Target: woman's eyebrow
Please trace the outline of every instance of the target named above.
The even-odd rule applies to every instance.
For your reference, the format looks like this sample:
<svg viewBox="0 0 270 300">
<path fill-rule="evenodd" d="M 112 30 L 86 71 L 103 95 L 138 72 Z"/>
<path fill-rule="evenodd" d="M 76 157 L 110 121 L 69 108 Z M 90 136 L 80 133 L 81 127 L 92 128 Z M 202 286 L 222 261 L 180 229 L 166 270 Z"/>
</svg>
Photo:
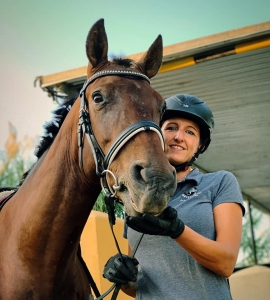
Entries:
<svg viewBox="0 0 270 300">
<path fill-rule="evenodd" d="M 195 131 L 199 131 L 197 128 L 191 125 L 188 125 L 187 128 L 191 128 L 195 130 Z"/>
</svg>

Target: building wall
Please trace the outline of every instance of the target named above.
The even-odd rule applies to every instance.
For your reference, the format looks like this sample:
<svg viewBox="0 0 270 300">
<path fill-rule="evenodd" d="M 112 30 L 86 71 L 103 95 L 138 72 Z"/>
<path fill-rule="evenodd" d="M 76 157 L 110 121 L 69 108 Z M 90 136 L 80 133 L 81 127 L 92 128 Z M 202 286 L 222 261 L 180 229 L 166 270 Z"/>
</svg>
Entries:
<svg viewBox="0 0 270 300">
<path fill-rule="evenodd" d="M 236 272 L 229 278 L 232 297 L 235 300 L 265 300 L 270 299 L 270 268 L 263 266 L 256 265 Z"/>
</svg>

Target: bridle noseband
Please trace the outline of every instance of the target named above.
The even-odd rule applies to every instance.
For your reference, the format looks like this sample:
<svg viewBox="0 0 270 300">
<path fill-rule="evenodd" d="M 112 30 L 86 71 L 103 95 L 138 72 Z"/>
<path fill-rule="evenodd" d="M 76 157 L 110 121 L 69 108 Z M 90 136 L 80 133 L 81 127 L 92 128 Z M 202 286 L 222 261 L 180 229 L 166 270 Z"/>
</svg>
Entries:
<svg viewBox="0 0 270 300">
<path fill-rule="evenodd" d="M 158 135 L 160 139 L 163 150 L 164 150 L 164 139 L 160 127 L 155 123 L 149 120 L 142 120 L 130 125 L 122 132 L 120 134 L 109 149 L 107 154 L 105 155 L 98 143 L 92 129 L 89 113 L 87 109 L 86 97 L 85 95 L 87 87 L 98 78 L 112 75 L 125 76 L 138 77 L 147 80 L 149 84 L 150 82 L 149 78 L 145 75 L 138 72 L 122 70 L 105 70 L 96 73 L 86 81 L 80 92 L 81 103 L 80 106 L 80 111 L 78 127 L 78 145 L 80 150 L 79 153 L 79 159 L 81 168 L 86 178 L 83 166 L 82 152 L 83 146 L 83 137 L 85 134 L 93 155 L 96 167 L 96 174 L 100 177 L 103 190 L 104 190 L 105 186 L 109 189 L 112 195 L 114 196 L 119 188 L 119 186 L 116 178 L 109 169 L 110 166 L 117 154 L 126 143 L 134 136 L 140 132 L 145 131 L 155 131 Z M 111 174 L 115 181 L 115 183 L 112 188 L 107 181 L 107 174 Z"/>
</svg>

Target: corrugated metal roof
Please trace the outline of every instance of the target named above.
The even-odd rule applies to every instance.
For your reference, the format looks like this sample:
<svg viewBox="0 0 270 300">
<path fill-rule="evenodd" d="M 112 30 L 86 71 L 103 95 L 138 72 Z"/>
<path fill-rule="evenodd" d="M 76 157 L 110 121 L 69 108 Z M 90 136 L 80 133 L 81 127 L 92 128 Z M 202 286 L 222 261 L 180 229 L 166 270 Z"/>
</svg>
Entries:
<svg viewBox="0 0 270 300">
<path fill-rule="evenodd" d="M 244 196 L 263 211 L 270 213 L 270 156 L 269 152 L 270 142 L 270 117 L 270 22 L 263 23 L 195 40 L 170 46 L 164 48 L 165 57 L 161 72 L 150 81 L 152 85 L 164 98 L 179 93 L 190 93 L 202 98 L 213 110 L 216 126 L 213 134 L 211 146 L 198 160 L 197 166 L 208 172 L 224 169 L 230 171 L 237 177 Z M 86 67 L 55 74 L 41 78 L 41 86 L 49 91 L 53 91 L 57 85 L 68 94 L 77 94 L 86 78 Z M 140 54 L 131 56 L 136 59 Z"/>
<path fill-rule="evenodd" d="M 179 93 L 189 93 L 201 97 L 213 110 L 216 126 L 213 134 L 211 146 L 198 160 L 197 165 L 208 172 L 224 169 L 232 172 L 237 178 L 244 194 L 260 204 L 260 208 L 270 212 L 270 155 L 268 150 L 270 145 L 270 117 L 270 47 L 237 55 L 224 57 L 167 73 L 159 74 L 152 80 L 152 86 L 165 97 Z"/>
</svg>

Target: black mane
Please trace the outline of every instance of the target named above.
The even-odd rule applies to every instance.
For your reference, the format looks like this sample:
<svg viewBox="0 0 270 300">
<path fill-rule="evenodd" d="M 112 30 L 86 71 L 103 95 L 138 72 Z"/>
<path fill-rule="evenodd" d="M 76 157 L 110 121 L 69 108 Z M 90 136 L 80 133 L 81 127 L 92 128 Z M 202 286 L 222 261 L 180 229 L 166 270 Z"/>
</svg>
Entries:
<svg viewBox="0 0 270 300">
<path fill-rule="evenodd" d="M 76 99 L 77 98 L 73 98 L 69 100 L 68 100 L 63 104 L 53 111 L 52 110 L 53 117 L 51 121 L 50 122 L 46 122 L 43 126 L 44 130 L 44 133 L 40 140 L 40 144 L 36 146 L 35 153 L 38 159 L 42 156 L 45 151 L 50 147 L 53 141 L 60 129 L 62 125 L 64 120 L 74 103 Z"/>
</svg>

